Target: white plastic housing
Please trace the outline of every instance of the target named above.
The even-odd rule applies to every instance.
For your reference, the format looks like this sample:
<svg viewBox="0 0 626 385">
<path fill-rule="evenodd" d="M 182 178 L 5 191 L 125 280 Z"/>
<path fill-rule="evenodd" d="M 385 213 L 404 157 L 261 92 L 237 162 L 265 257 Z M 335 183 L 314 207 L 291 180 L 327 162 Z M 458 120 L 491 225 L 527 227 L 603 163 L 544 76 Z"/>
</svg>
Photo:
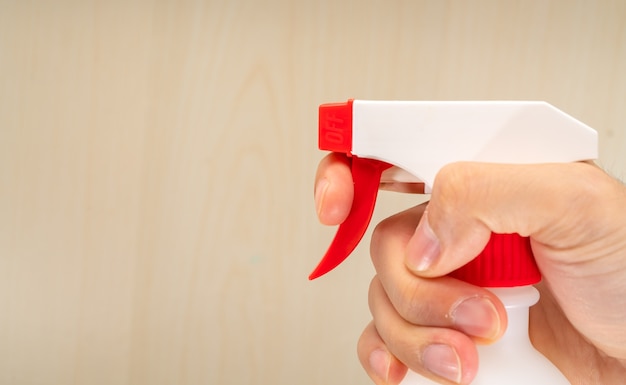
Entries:
<svg viewBox="0 0 626 385">
<path fill-rule="evenodd" d="M 472 161 L 517 164 L 567 162 L 597 159 L 598 140 L 596 131 L 562 111 L 545 102 L 537 101 L 375 101 L 353 100 L 352 153 L 357 156 L 385 161 L 401 169 L 391 169 L 383 176 L 383 180 L 393 180 L 401 182 L 424 182 L 428 191 L 432 186 L 437 172 L 446 164 L 458 161 Z"/>
</svg>

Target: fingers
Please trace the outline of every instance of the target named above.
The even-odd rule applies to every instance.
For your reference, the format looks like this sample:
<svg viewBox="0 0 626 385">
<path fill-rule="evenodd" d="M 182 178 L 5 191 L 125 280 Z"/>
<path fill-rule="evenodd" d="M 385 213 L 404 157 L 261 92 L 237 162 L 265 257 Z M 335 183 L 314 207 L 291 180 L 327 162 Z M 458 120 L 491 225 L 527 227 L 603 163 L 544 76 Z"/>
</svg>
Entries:
<svg viewBox="0 0 626 385">
<path fill-rule="evenodd" d="M 370 285 L 369 305 L 373 316 L 376 333 L 366 329 L 359 344 L 359 357 L 369 373 L 373 373 L 373 377 L 381 381 L 386 378 L 389 383 L 396 383 L 396 377 L 402 367 L 394 360 L 396 358 L 417 373 L 442 383 L 467 384 L 474 378 L 477 371 L 478 361 L 476 349 L 473 342 L 467 335 L 452 329 L 415 325 L 407 321 L 396 312 L 379 279 L 375 277 Z M 381 341 L 386 348 L 381 348 Z M 392 356 L 385 356 L 387 352 Z"/>
<path fill-rule="evenodd" d="M 439 382 L 466 384 L 474 378 L 477 368 L 477 355 L 474 342 L 492 342 L 501 336 L 506 328 L 506 312 L 502 304 L 491 292 L 448 277 L 432 278 L 420 278 L 411 273 L 404 264 L 406 246 L 427 205 L 421 205 L 387 218 L 377 226 L 372 237 L 371 254 L 377 273 L 370 287 L 369 298 L 370 309 L 374 318 L 375 332 L 368 327 L 361 338 L 359 346 L 359 356 L 364 367 L 377 383 L 397 383 L 394 376 L 400 371 L 396 359 L 416 372 Z"/>
<path fill-rule="evenodd" d="M 314 194 L 317 213 L 320 222 L 327 225 L 336 225 L 340 224 L 345 220 L 349 213 L 351 208 L 354 196 L 354 191 L 350 160 L 346 155 L 337 153 L 331 153 L 322 159 L 318 167 L 315 179 L 315 185 Z M 381 181 L 380 189 L 397 192 L 420 194 L 424 193 L 424 183 L 404 183 L 396 182 L 393 179 Z"/>
<path fill-rule="evenodd" d="M 448 165 L 441 169 L 435 181 L 429 207 L 408 244 L 406 264 L 416 274 L 430 277 L 444 275 L 468 262 L 483 249 L 489 238 L 490 232 L 503 233 L 517 232 L 525 236 L 532 236 L 535 243 L 564 248 L 590 241 L 589 237 L 601 237 L 606 231 L 607 216 L 612 216 L 606 206 L 597 203 L 613 198 L 623 190 L 616 188 L 617 183 L 594 165 L 586 163 L 531 165 L 506 165 L 462 162 Z M 583 222 L 589 226 L 579 226 Z"/>
<path fill-rule="evenodd" d="M 426 279 L 417 277 L 408 270 L 404 264 L 406 244 L 411 237 L 418 221 L 426 206 L 421 205 L 391 217 L 380 223 L 373 233 L 371 245 L 371 257 L 377 272 L 378 278 L 395 310 L 401 317 L 413 324 L 452 328 L 471 336 L 478 342 L 492 342 L 499 338 L 506 328 L 507 319 L 504 307 L 494 294 L 489 291 L 449 277 L 442 277 L 434 279 Z"/>
<path fill-rule="evenodd" d="M 315 180 L 315 187 L 314 194 L 317 213 L 320 222 L 327 225 L 337 225 L 343 222 L 349 214 L 351 208 L 354 195 L 354 191 L 352 181 L 352 177 L 349 159 L 344 155 L 332 153 L 323 158 L 319 165 Z"/>
<path fill-rule="evenodd" d="M 372 380 L 377 384 L 398 384 L 405 376 L 408 368 L 389 352 L 384 342 L 379 335 L 372 321 L 364 330 L 359 340 L 357 347 L 357 352 L 361 363 L 363 367 Z"/>
</svg>

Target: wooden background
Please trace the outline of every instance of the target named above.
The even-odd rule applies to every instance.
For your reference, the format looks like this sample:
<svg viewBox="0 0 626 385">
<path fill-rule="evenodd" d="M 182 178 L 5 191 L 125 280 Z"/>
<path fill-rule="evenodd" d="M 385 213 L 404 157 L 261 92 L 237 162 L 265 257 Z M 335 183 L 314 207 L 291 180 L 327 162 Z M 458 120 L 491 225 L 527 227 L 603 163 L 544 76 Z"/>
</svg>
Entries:
<svg viewBox="0 0 626 385">
<path fill-rule="evenodd" d="M 317 105 L 347 99 L 524 99 L 548 101 L 601 131 L 601 165 L 620 178 L 626 173 L 626 1 L 511 1 L 213 0 L 195 1 L 135 0 L 0 1 L 0 384 L 283 384 L 368 384 L 355 355 L 356 340 L 369 317 L 365 296 L 372 273 L 365 242 L 341 268 L 315 282 L 306 279 L 330 241 L 334 230 L 317 224 L 312 197 L 314 171 L 322 153 L 316 149 Z M 416 202 L 418 198 L 384 193 L 375 220 Z"/>
</svg>

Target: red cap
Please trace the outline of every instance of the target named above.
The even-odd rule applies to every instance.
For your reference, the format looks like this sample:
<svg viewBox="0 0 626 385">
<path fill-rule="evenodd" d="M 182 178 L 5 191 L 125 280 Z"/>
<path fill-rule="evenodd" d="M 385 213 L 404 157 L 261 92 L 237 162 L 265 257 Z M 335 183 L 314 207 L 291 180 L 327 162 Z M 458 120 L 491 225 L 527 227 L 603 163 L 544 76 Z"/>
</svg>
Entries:
<svg viewBox="0 0 626 385">
<path fill-rule="evenodd" d="M 450 276 L 478 286 L 487 287 L 507 287 L 524 286 L 538 283 L 541 279 L 541 275 L 534 258 L 530 243 L 530 238 L 521 236 L 517 234 L 493 234 L 484 250 L 473 260 L 464 266 L 452 272 Z"/>
</svg>

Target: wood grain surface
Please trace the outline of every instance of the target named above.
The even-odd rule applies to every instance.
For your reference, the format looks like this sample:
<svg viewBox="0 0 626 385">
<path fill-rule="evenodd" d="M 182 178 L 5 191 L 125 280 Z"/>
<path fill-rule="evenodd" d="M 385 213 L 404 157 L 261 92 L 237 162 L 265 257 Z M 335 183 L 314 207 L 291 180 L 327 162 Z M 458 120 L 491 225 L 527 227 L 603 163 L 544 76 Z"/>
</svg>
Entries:
<svg viewBox="0 0 626 385">
<path fill-rule="evenodd" d="M 354 256 L 330 275 L 311 283 L 306 278 L 332 238 L 333 230 L 317 224 L 312 200 L 313 176 L 322 153 L 316 149 L 317 105 L 347 99 L 514 99 L 547 100 L 600 131 L 601 165 L 620 178 L 626 173 L 626 1 L 523 1 L 197 0 L 92 0 L 0 1 L 0 384 L 105 384 L 110 385 L 151 384 L 368 384 L 356 357 L 356 340 L 368 320 L 367 289 L 372 273 L 365 241 Z M 420 198 L 384 193 L 375 220 L 415 203 Z"/>
</svg>

